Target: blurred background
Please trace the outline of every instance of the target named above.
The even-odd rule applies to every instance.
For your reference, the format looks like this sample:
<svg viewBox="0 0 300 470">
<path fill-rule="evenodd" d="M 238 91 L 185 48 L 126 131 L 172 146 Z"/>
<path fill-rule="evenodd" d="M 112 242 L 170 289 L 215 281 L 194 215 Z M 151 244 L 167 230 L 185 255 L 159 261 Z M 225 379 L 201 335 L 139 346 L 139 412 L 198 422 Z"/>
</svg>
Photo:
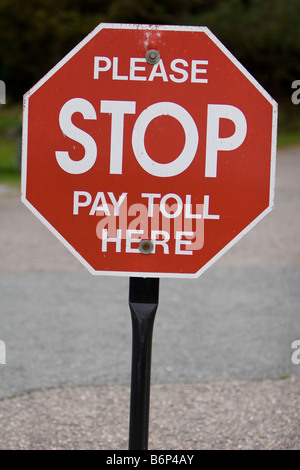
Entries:
<svg viewBox="0 0 300 470">
<path fill-rule="evenodd" d="M 131 332 L 128 303 L 128 278 L 91 276 L 69 251 L 20 202 L 22 99 L 24 94 L 101 22 L 207 26 L 215 35 L 279 104 L 278 151 L 274 210 L 198 280 L 164 279 L 161 286 L 159 312 L 154 326 L 152 383 L 200 383 L 217 381 L 216 396 L 230 398 L 234 404 L 220 425 L 215 409 L 203 419 L 198 390 L 195 398 L 187 392 L 185 414 L 193 402 L 197 411 L 193 418 L 184 419 L 179 441 L 184 442 L 188 428 L 198 438 L 202 424 L 211 418 L 216 423 L 213 432 L 207 434 L 209 449 L 217 431 L 223 433 L 216 445 L 223 445 L 229 432 L 235 440 L 242 439 L 249 430 L 251 442 L 263 436 L 280 446 L 286 435 L 285 449 L 299 444 L 299 400 L 299 382 L 288 380 L 300 375 L 300 365 L 291 361 L 293 341 L 299 341 L 300 217 L 300 0 L 0 0 L 0 85 L 6 85 L 5 104 L 0 90 L 0 338 L 7 346 L 7 364 L 0 367 L 0 416 L 3 430 L 0 434 L 0 448 L 16 448 L 15 441 L 25 439 L 24 447 L 57 447 L 58 419 L 62 422 L 61 428 L 71 435 L 79 429 L 81 446 L 83 441 L 81 427 L 94 414 L 83 407 L 85 396 L 79 402 L 66 399 L 48 403 L 49 394 L 37 408 L 24 402 L 29 415 L 16 412 L 16 399 L 25 392 L 52 387 L 68 386 L 76 393 L 75 386 L 92 385 L 103 386 L 128 384 L 130 378 Z M 107 427 L 110 442 L 103 440 L 103 445 L 119 445 L 114 424 L 117 414 L 123 414 L 126 421 L 127 394 L 121 408 L 118 399 L 124 389 L 115 388 L 115 395 L 100 390 L 96 401 L 103 400 L 103 411 L 99 411 L 102 439 Z M 168 440 L 181 421 L 177 414 L 184 401 L 183 395 L 172 397 L 175 387 L 167 389 L 167 402 L 157 397 L 158 445 L 170 445 L 161 440 L 161 408 L 173 420 L 164 436 Z M 233 382 L 233 388 L 223 387 L 226 381 L 249 381 L 271 379 L 273 388 L 277 379 L 282 400 L 281 406 L 269 393 L 257 391 L 245 393 L 249 385 L 241 389 L 241 401 L 235 400 L 240 387 Z M 251 415 L 244 427 L 225 427 L 224 423 L 236 407 L 243 419 L 242 400 Z M 67 405 L 71 406 L 69 425 L 65 426 Z M 211 388 L 206 403 L 214 407 Z M 49 422 L 53 422 L 53 439 L 50 443 Z M 283 391 L 283 387 L 293 392 L 294 401 Z M 91 419 L 91 436 L 96 433 Z M 114 403 L 116 410 L 107 412 Z M 128 432 L 126 422 L 122 435 Z M 254 415 L 256 422 L 247 423 Z M 41 439 L 41 426 L 46 432 Z M 187 449 L 196 443 L 190 440 Z M 24 422 L 15 421 L 19 415 Z"/>
<path fill-rule="evenodd" d="M 157 24 L 171 24 L 207 26 L 239 60 L 279 104 L 279 147 L 300 142 L 300 117 L 299 108 L 292 103 L 292 83 L 300 77 L 300 0 L 184 0 L 61 0 L 57 2 L 53 0 L 0 0 L 0 79 L 6 83 L 6 105 L 0 105 L 0 182 L 10 182 L 18 184 L 20 168 L 20 141 L 22 102 L 22 96 L 31 87 L 97 25 L 101 22 L 115 22 Z"/>
</svg>

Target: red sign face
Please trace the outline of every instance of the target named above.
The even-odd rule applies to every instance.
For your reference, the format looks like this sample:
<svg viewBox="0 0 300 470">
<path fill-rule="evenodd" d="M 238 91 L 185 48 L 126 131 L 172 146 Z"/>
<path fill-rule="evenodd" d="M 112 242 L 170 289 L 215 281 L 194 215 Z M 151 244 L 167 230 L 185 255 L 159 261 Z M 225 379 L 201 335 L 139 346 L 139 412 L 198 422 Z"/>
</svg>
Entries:
<svg viewBox="0 0 300 470">
<path fill-rule="evenodd" d="M 273 208 L 277 111 L 277 104 L 207 28 L 101 24 L 24 96 L 22 201 L 92 273 L 150 277 L 197 277 L 225 252 Z"/>
</svg>

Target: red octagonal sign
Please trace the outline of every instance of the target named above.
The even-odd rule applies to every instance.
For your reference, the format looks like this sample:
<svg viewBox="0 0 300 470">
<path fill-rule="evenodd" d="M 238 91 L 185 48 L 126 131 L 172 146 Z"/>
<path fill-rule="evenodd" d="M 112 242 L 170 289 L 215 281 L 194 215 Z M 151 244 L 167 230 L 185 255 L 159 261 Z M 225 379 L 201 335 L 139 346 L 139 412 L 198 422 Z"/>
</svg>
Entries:
<svg viewBox="0 0 300 470">
<path fill-rule="evenodd" d="M 101 24 L 63 59 L 24 96 L 22 201 L 92 273 L 152 277 L 197 277 L 246 233 L 273 208 L 277 113 L 277 104 L 206 27 L 189 27 Z"/>
</svg>

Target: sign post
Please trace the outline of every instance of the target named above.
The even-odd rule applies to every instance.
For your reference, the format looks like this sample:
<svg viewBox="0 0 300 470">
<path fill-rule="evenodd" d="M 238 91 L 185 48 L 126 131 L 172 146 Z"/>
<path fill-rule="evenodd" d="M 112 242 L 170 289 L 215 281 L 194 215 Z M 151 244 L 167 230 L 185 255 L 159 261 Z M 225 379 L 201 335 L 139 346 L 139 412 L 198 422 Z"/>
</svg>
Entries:
<svg viewBox="0 0 300 470">
<path fill-rule="evenodd" d="M 24 95 L 22 167 L 22 201 L 92 274 L 126 276 L 130 278 L 129 302 L 133 327 L 132 379 L 130 423 L 130 449 L 147 448 L 152 330 L 158 302 L 158 278 L 197 278 L 273 209 L 274 196 L 277 119 L 277 104 L 253 77 L 206 27 L 109 24 L 101 24 Z"/>
<path fill-rule="evenodd" d="M 148 446 L 149 410 L 150 397 L 151 369 L 152 334 L 156 311 L 158 306 L 159 288 L 159 279 L 155 278 L 130 278 L 129 295 L 129 303 L 132 319 L 132 359 L 131 382 L 130 416 L 129 437 L 129 450 L 147 450 Z"/>
</svg>

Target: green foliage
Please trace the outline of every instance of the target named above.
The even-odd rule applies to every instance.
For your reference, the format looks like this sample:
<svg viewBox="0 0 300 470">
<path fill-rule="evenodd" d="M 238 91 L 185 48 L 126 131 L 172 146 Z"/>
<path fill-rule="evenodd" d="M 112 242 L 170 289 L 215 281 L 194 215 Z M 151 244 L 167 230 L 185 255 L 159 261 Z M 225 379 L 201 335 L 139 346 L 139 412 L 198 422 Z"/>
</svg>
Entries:
<svg viewBox="0 0 300 470">
<path fill-rule="evenodd" d="M 193 15 L 197 13 L 205 11 L 212 8 L 222 0 L 113 0 L 110 4 L 107 13 L 108 21 L 115 22 L 141 23 L 152 24 L 191 24 Z"/>
<path fill-rule="evenodd" d="M 29 0 L 25 2 L 21 0 L 1 0 L 0 7 L 0 77 L 7 83 L 7 93 L 15 99 L 20 100 L 24 92 L 36 82 L 103 19 L 103 12 L 106 8 L 107 2 L 103 0 L 62 0 L 58 2 L 54 0 Z"/>
<path fill-rule="evenodd" d="M 219 2 L 215 9 L 194 18 L 196 24 L 202 23 L 210 28 L 213 32 L 271 94 L 275 99 L 280 100 L 285 96 L 290 95 L 290 89 L 292 81 L 300 77 L 300 0 L 290 0 L 286 1 L 278 0 L 251 0 L 244 2 L 237 0 L 227 0 Z"/>
<path fill-rule="evenodd" d="M 20 102 L 23 94 L 32 86 L 100 22 L 114 22 L 160 24 L 179 24 L 206 26 L 210 29 L 279 103 L 279 130 L 278 145 L 282 146 L 300 143 L 300 105 L 294 105 L 291 101 L 292 90 L 291 85 L 294 80 L 300 80 L 300 0 L 294 0 L 98 0 L 0 0 L 0 79 L 6 81 L 7 101 L 11 103 Z M 17 106 L 0 105 L 0 182 L 19 181 L 21 109 Z"/>
<path fill-rule="evenodd" d="M 212 31 L 276 100 L 284 104 L 285 115 L 295 111 L 295 105 L 291 104 L 291 83 L 300 78 L 300 0 L 122 0 L 40 0 L 0 0 L 0 78 L 7 84 L 7 101 L 20 101 L 24 93 L 32 86 L 100 22 L 115 22 L 165 24 L 187 24 L 208 26 Z M 300 104 L 297 109 L 299 119 Z"/>
<path fill-rule="evenodd" d="M 18 185 L 20 182 L 20 172 L 18 168 L 16 168 L 16 142 L 12 139 L 4 138 L 0 136 L 0 184 L 9 184 Z"/>
<path fill-rule="evenodd" d="M 18 106 L 14 106 L 0 105 L 0 183 L 9 183 L 18 184 L 20 179 L 21 147 L 21 136 L 22 114 L 22 109 Z"/>
</svg>

